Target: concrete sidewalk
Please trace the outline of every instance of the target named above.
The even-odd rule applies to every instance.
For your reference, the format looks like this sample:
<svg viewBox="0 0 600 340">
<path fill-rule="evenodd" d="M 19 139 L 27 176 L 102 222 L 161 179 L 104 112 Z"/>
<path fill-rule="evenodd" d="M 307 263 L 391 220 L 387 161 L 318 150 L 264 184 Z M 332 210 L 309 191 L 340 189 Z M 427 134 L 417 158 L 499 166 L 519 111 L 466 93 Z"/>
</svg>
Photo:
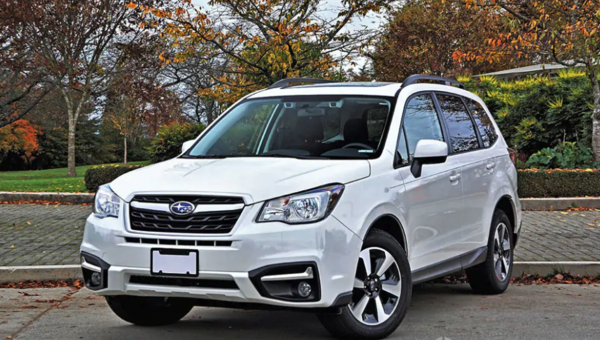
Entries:
<svg viewBox="0 0 600 340">
<path fill-rule="evenodd" d="M 25 205 L 0 205 L 0 266 L 66 265 L 79 263 L 78 250 L 83 232 L 85 220 L 91 211 L 91 206 L 65 205 L 59 206 Z M 539 211 L 525 212 L 521 237 L 515 253 L 515 261 L 550 261 L 554 262 L 573 261 L 600 261 L 600 211 L 559 212 Z"/>
</svg>

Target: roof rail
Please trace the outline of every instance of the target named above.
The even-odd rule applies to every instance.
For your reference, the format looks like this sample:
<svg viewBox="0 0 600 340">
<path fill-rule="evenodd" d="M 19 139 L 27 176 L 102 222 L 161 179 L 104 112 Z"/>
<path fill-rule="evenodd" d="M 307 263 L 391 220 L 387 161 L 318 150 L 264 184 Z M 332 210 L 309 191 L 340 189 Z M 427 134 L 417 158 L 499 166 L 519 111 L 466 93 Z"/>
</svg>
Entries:
<svg viewBox="0 0 600 340">
<path fill-rule="evenodd" d="M 465 88 L 464 84 L 454 79 L 446 78 L 438 76 L 426 75 L 410 75 L 402 84 L 402 88 L 417 83 L 421 80 L 429 80 L 443 83 L 444 84 L 450 86 L 453 84 L 457 86 L 462 89 L 466 89 Z"/>
<path fill-rule="evenodd" d="M 311 83 L 315 84 L 320 83 L 334 83 L 338 81 L 335 81 L 315 78 L 286 78 L 288 79 L 283 79 L 276 82 L 268 87 L 268 89 L 289 87 L 291 83 Z"/>
</svg>

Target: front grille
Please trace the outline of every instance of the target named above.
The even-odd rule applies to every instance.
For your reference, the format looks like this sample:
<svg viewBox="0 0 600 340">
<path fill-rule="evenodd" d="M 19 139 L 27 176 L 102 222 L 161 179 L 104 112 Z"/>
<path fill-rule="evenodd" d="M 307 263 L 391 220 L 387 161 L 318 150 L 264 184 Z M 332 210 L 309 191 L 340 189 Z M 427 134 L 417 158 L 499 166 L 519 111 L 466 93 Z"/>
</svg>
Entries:
<svg viewBox="0 0 600 340">
<path fill-rule="evenodd" d="M 147 203 L 164 203 L 171 204 L 180 201 L 185 201 L 193 203 L 194 205 L 205 204 L 244 204 L 243 198 L 239 197 L 213 196 L 200 196 L 178 195 L 173 196 L 161 195 L 142 195 L 138 196 L 135 196 L 132 201 L 135 201 Z"/>
<path fill-rule="evenodd" d="M 225 234 L 230 232 L 239 218 L 243 209 L 224 211 L 202 212 L 184 216 L 175 215 L 169 212 L 151 210 L 134 207 L 130 205 L 129 214 L 131 229 L 138 231 L 176 233 L 217 234 Z M 157 203 L 161 204 L 172 203 L 179 201 L 187 201 L 199 205 L 208 205 L 215 204 L 236 206 L 237 209 L 240 203 L 243 203 L 243 199 L 239 197 L 194 196 L 193 196 L 155 196 L 134 196 L 133 201 L 148 203 Z"/>
<path fill-rule="evenodd" d="M 145 238 L 141 238 L 125 237 L 125 241 L 128 243 L 143 244 L 153 244 L 166 245 L 189 246 L 196 246 L 219 247 L 231 247 L 233 243 L 232 241 L 194 240 L 178 240 Z"/>
<path fill-rule="evenodd" d="M 190 287 L 207 288 L 230 289 L 239 289 L 234 280 L 219 280 L 179 278 L 158 277 L 140 276 L 131 276 L 130 283 L 137 284 L 169 286 Z"/>
</svg>

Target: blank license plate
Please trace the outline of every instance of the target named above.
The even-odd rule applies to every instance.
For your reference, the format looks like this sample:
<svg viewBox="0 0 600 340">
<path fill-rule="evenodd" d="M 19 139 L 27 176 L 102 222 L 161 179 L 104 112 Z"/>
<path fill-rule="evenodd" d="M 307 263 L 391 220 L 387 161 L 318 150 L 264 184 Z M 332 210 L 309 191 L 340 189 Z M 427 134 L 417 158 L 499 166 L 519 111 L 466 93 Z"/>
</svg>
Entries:
<svg viewBox="0 0 600 340">
<path fill-rule="evenodd" d="M 167 249 L 151 249 L 151 275 L 174 276 L 198 276 L 199 271 L 198 258 L 198 250 Z"/>
</svg>

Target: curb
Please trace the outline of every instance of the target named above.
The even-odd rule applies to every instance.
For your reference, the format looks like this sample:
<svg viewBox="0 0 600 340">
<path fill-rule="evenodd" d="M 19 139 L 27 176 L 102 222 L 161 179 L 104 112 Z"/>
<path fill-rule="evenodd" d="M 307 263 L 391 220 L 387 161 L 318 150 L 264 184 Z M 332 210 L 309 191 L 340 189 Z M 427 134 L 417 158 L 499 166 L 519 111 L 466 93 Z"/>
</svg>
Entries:
<svg viewBox="0 0 600 340">
<path fill-rule="evenodd" d="M 26 266 L 0 267 L 0 284 L 13 282 L 36 281 L 48 281 L 65 280 L 82 279 L 81 269 L 80 265 L 48 265 L 46 266 Z M 514 261 L 513 277 L 519 277 L 525 274 L 538 275 L 542 276 L 553 275 L 557 272 L 566 273 L 583 276 L 593 276 L 600 275 L 600 262 L 522 262 Z"/>
<path fill-rule="evenodd" d="M 66 203 L 76 204 L 93 203 L 94 199 L 94 194 L 86 193 L 63 193 L 41 192 L 0 192 L 0 201 L 44 201 Z"/>
<path fill-rule="evenodd" d="M 577 207 L 596 209 L 600 208 L 600 198 L 570 197 L 566 198 L 524 198 L 520 199 L 522 210 L 566 210 L 570 208 Z"/>
<path fill-rule="evenodd" d="M 553 275 L 557 273 L 568 273 L 573 275 L 588 276 L 595 276 L 600 275 L 600 262 L 573 262 L 569 261 L 549 262 L 530 262 L 528 261 L 520 262 L 514 261 L 513 277 L 518 277 L 524 274 L 529 274 L 533 275 L 537 274 L 541 276 Z"/>
<path fill-rule="evenodd" d="M 36 281 L 53 281 L 62 280 L 81 279 L 82 277 L 80 265 L 46 265 L 42 266 L 24 266 L 4 267 L 0 267 L 0 284 L 13 282 Z"/>
</svg>

